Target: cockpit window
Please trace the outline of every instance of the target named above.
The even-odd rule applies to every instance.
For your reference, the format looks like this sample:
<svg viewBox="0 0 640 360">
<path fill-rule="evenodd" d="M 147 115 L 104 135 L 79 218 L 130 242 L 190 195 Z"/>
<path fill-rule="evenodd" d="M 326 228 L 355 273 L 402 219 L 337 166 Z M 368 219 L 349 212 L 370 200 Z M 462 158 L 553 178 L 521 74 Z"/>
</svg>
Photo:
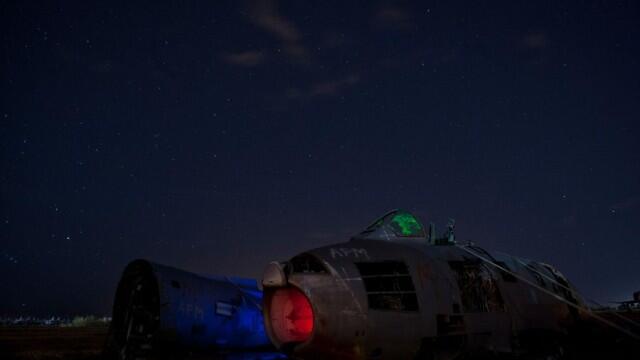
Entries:
<svg viewBox="0 0 640 360">
<path fill-rule="evenodd" d="M 417 220 L 412 214 L 403 212 L 398 213 L 394 214 L 390 221 L 390 225 L 394 232 L 398 236 L 413 237 L 417 237 L 424 236 L 424 231 L 421 225 Z"/>
<path fill-rule="evenodd" d="M 408 212 L 399 210 L 394 210 L 385 215 L 370 225 L 363 231 L 359 235 L 360 238 L 390 240 L 394 238 L 426 238 L 426 233 L 423 226 L 414 215 Z"/>
<path fill-rule="evenodd" d="M 314 256 L 307 253 L 296 256 L 290 260 L 290 268 L 292 273 L 301 273 L 306 274 L 315 273 L 315 274 L 328 272 L 326 268 L 322 262 Z"/>
<path fill-rule="evenodd" d="M 374 231 L 380 227 L 384 222 L 386 218 L 386 216 L 377 220 L 372 224 L 367 227 L 363 232 L 364 233 L 366 233 Z"/>
</svg>

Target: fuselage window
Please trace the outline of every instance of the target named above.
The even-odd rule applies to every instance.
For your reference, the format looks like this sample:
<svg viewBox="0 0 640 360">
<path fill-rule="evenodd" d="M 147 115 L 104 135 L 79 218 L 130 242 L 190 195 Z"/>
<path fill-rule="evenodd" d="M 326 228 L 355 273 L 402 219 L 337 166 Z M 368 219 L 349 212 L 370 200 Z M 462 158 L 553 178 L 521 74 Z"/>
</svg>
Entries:
<svg viewBox="0 0 640 360">
<path fill-rule="evenodd" d="M 385 261 L 381 262 L 363 262 L 355 264 L 359 270 L 367 295 L 369 308 L 380 310 L 405 311 L 419 311 L 419 308 L 415 288 L 407 266 L 404 262 L 398 261 Z"/>
<path fill-rule="evenodd" d="M 474 261 L 469 260 L 467 261 L 451 261 L 449 264 L 455 275 L 460 291 L 460 295 L 464 312 L 470 313 L 479 312 L 489 312 L 504 311 L 504 302 L 493 274 L 484 264 Z"/>
</svg>

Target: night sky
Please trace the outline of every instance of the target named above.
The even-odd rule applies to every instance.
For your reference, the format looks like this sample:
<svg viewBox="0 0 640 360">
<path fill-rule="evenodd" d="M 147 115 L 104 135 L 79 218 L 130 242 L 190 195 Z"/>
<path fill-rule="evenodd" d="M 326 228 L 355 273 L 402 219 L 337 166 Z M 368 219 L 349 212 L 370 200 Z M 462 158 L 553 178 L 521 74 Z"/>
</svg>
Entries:
<svg viewBox="0 0 640 360">
<path fill-rule="evenodd" d="M 458 240 L 556 265 L 585 295 L 601 301 L 628 299 L 640 286 L 640 6 L 636 1 L 374 2 L 365 1 L 271 2 L 165 2 L 11 1 L 0 4 L 0 245 L 0 315 L 109 314 L 116 284 L 126 263 L 139 257 L 201 273 L 259 277 L 267 262 L 288 257 L 309 248 L 344 241 L 389 209 L 405 208 L 443 228 L 449 218 L 456 218 Z"/>
</svg>

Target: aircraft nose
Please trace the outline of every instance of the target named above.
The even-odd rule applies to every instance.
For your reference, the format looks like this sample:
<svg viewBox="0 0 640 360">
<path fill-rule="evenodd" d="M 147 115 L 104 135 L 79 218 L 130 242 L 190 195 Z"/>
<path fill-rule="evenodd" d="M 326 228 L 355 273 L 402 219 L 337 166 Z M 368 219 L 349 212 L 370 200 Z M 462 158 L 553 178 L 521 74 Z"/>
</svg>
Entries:
<svg viewBox="0 0 640 360">
<path fill-rule="evenodd" d="M 284 344 L 305 342 L 311 337 L 314 326 L 314 316 L 313 309 L 309 300 L 300 290 L 294 287 L 286 287 L 277 289 L 271 294 L 268 300 L 268 316 L 265 321 L 269 322 L 274 336 L 279 343 Z"/>
<path fill-rule="evenodd" d="M 289 282 L 285 268 L 286 264 L 272 262 L 265 269 L 262 282 L 264 288 L 263 311 L 265 326 L 272 341 L 277 347 L 305 342 L 311 338 L 314 328 L 314 313 L 312 305 L 308 297 L 297 287 Z"/>
</svg>

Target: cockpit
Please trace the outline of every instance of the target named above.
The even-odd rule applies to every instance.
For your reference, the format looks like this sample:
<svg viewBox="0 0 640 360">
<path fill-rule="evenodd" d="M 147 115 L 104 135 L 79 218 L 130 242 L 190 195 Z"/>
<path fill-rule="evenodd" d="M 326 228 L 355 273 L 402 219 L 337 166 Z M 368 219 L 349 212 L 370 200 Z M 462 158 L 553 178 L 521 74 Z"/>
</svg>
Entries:
<svg viewBox="0 0 640 360">
<path fill-rule="evenodd" d="M 439 245 L 454 244 L 453 229 L 453 223 L 449 224 L 447 233 L 441 237 L 437 237 L 435 233 L 435 226 L 430 223 L 428 231 L 415 215 L 407 211 L 401 210 L 392 210 L 375 221 L 361 232 L 353 237 L 353 239 L 380 240 L 388 241 L 407 240 L 413 240 L 430 244 Z"/>
<path fill-rule="evenodd" d="M 414 215 L 406 211 L 398 210 L 393 210 L 383 216 L 375 221 L 355 237 L 357 238 L 375 240 L 392 240 L 396 238 L 421 238 L 426 239 L 427 235 L 425 231 L 424 227 Z"/>
</svg>

